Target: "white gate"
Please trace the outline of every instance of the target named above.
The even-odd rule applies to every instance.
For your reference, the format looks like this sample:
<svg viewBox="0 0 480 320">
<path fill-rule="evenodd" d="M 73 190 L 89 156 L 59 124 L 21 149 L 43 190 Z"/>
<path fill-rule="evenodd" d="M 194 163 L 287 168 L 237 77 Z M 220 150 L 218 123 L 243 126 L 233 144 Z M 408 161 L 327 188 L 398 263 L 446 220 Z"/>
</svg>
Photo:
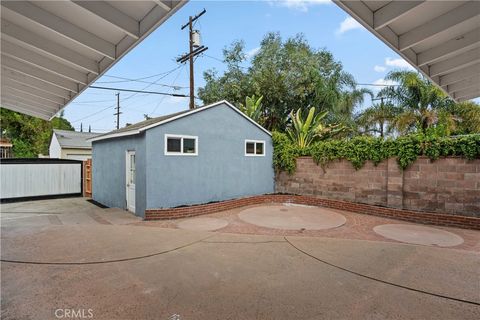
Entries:
<svg viewBox="0 0 480 320">
<path fill-rule="evenodd" d="M 15 199 L 69 195 L 81 195 L 82 191 L 82 161 L 58 159 L 3 159 L 0 163 L 0 200 Z"/>
</svg>

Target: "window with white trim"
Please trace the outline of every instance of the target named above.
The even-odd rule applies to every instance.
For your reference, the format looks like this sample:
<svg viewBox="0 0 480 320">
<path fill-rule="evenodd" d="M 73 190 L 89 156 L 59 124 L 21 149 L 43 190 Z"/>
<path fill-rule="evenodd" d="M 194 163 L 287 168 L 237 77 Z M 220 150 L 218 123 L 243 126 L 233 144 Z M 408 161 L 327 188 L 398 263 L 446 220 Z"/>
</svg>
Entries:
<svg viewBox="0 0 480 320">
<path fill-rule="evenodd" d="M 265 154 L 265 141 L 253 140 L 245 140 L 245 156 L 264 156 Z"/>
<path fill-rule="evenodd" d="M 165 155 L 179 155 L 194 156 L 198 155 L 198 136 L 175 135 L 165 134 Z"/>
</svg>

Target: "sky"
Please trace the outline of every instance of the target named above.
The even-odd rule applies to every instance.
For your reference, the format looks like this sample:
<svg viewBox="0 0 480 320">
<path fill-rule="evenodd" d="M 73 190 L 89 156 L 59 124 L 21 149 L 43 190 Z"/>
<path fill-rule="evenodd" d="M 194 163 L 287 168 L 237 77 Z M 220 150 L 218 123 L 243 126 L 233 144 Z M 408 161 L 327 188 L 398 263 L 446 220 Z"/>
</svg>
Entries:
<svg viewBox="0 0 480 320">
<path fill-rule="evenodd" d="M 180 30 L 190 15 L 194 16 L 205 8 L 206 12 L 198 21 L 195 27 L 201 34 L 202 44 L 208 47 L 208 51 L 195 61 L 195 88 L 204 86 L 203 72 L 213 68 L 221 73 L 224 69 L 221 51 L 235 40 L 244 40 L 246 51 L 253 57 L 264 35 L 269 32 L 279 32 L 284 39 L 302 33 L 313 48 L 325 49 L 333 53 L 335 59 L 341 62 L 345 71 L 351 73 L 359 84 L 385 84 L 384 77 L 388 72 L 394 69 L 411 67 L 391 49 L 360 25 L 339 7 L 327 0 L 243 1 L 199 1 L 191 0 L 142 42 L 125 56 L 93 85 L 98 86 L 188 94 L 188 65 L 177 64 L 175 59 L 188 51 L 188 30 Z M 90 126 L 94 132 L 107 132 L 115 129 L 116 123 L 115 109 L 116 103 L 116 92 L 89 88 L 80 95 L 65 108 L 64 115 L 77 130 L 82 126 L 85 131 Z M 120 126 L 144 120 L 144 115 L 158 116 L 188 109 L 188 98 L 120 92 Z M 137 79 L 142 78 L 141 82 L 123 82 L 122 78 Z M 377 90 L 381 87 L 368 87 Z"/>
</svg>

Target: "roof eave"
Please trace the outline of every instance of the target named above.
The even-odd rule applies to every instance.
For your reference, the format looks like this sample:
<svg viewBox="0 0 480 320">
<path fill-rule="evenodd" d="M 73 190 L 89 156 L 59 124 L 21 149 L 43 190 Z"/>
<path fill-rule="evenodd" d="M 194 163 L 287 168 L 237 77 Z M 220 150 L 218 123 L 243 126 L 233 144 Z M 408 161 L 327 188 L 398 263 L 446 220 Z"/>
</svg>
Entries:
<svg viewBox="0 0 480 320">
<path fill-rule="evenodd" d="M 201 107 L 168 119 L 140 128 L 137 130 L 127 131 L 125 132 L 108 134 L 101 136 L 93 138 L 87 140 L 92 142 L 126 136 L 135 135 L 147 130 L 164 124 L 187 116 L 192 114 L 206 110 L 224 103 L 260 129 L 270 136 L 271 136 L 271 132 L 270 132 L 264 128 L 252 119 L 247 116 L 241 111 L 229 102 L 225 100 L 221 100 L 221 101 L 213 103 L 209 105 Z"/>
</svg>

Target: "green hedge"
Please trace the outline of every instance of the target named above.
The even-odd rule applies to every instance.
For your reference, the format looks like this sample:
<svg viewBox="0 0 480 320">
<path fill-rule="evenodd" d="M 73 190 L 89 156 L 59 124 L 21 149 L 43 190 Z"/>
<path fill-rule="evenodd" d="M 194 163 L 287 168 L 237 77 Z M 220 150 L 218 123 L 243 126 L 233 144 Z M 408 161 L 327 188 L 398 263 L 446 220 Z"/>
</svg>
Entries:
<svg viewBox="0 0 480 320">
<path fill-rule="evenodd" d="M 274 167 L 278 170 L 294 173 L 296 165 L 296 158 L 300 156 L 311 156 L 317 164 L 324 166 L 329 162 L 338 159 L 346 159 L 351 162 L 355 169 L 360 169 L 368 159 L 376 165 L 382 161 L 391 157 L 396 157 L 399 165 L 403 170 L 416 160 L 418 156 L 426 156 L 433 160 L 447 156 L 461 156 L 468 159 L 475 159 L 480 158 L 480 135 L 473 135 L 454 137 L 433 137 L 421 135 L 413 135 L 403 136 L 396 139 L 389 138 L 385 139 L 375 137 L 361 136 L 349 139 L 319 141 L 308 148 L 300 149 L 292 143 L 284 133 L 274 132 L 272 136 L 274 147 L 274 155 L 273 159 Z"/>
</svg>

